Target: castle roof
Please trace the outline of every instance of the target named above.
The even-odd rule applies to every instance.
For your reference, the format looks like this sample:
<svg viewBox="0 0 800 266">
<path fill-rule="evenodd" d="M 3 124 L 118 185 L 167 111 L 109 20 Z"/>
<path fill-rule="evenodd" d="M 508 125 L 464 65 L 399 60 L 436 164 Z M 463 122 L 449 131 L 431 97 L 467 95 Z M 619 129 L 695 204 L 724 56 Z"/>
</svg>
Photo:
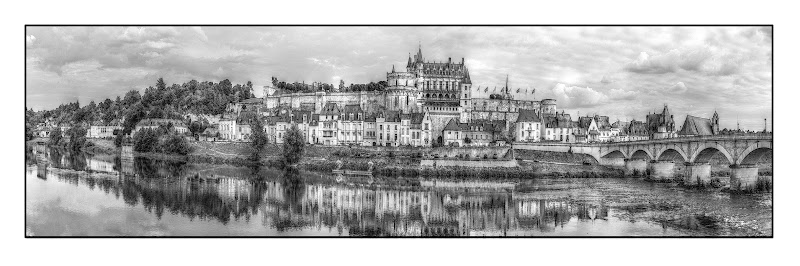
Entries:
<svg viewBox="0 0 800 266">
<path fill-rule="evenodd" d="M 678 133 L 680 135 L 714 135 L 712 123 L 710 119 L 697 117 L 689 115 L 687 115 L 682 128 Z"/>
</svg>

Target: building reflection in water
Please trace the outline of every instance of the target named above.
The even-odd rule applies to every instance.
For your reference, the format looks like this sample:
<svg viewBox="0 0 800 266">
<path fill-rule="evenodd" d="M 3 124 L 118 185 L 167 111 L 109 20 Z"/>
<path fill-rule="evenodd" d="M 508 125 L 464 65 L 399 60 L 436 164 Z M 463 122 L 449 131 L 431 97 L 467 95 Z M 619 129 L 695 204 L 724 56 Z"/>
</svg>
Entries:
<svg viewBox="0 0 800 266">
<path fill-rule="evenodd" d="M 608 218 L 608 208 L 600 202 L 578 202 L 564 198 L 540 197 L 537 192 L 519 193 L 503 189 L 481 188 L 425 188 L 405 186 L 380 187 L 363 184 L 344 185 L 324 180 L 307 181 L 299 171 L 257 170 L 231 167 L 220 171 L 200 169 L 188 164 L 140 158 L 104 158 L 60 152 L 34 150 L 32 155 L 36 160 L 36 167 L 31 166 L 26 171 L 36 171 L 36 176 L 45 179 L 52 178 L 61 182 L 98 189 L 132 206 L 140 205 L 159 218 L 166 212 L 194 219 L 214 220 L 227 225 L 231 220 L 247 222 L 257 216 L 263 225 L 281 231 L 306 230 L 324 230 L 346 235 L 373 236 L 438 236 L 505 235 L 509 232 L 550 232 L 571 222 L 603 220 Z"/>
</svg>

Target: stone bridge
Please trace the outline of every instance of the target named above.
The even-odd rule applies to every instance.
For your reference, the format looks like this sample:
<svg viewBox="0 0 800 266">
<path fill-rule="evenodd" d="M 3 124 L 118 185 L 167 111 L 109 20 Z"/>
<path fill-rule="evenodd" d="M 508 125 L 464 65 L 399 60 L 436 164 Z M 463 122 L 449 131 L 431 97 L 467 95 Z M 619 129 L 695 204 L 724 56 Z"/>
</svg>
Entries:
<svg viewBox="0 0 800 266">
<path fill-rule="evenodd" d="M 649 172 L 652 179 L 671 179 L 675 176 L 674 169 L 675 163 L 684 163 L 686 167 L 683 183 L 694 184 L 710 182 L 711 167 L 709 163 L 712 158 L 721 153 L 731 168 L 731 189 L 746 189 L 755 186 L 758 176 L 758 169 L 756 165 L 764 155 L 772 152 L 773 134 L 750 134 L 748 135 L 722 135 L 687 137 L 612 143 L 577 143 L 517 142 L 513 144 L 514 149 L 560 152 L 568 152 L 586 154 L 596 159 L 599 164 L 608 166 L 624 168 L 628 174 L 644 173 Z"/>
</svg>

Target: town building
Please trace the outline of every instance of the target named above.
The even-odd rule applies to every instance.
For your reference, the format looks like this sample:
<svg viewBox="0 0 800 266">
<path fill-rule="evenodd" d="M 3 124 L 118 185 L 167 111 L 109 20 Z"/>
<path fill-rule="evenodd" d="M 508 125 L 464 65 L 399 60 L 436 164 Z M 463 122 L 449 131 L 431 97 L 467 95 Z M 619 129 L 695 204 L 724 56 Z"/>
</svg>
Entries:
<svg viewBox="0 0 800 266">
<path fill-rule="evenodd" d="M 541 127 L 542 122 L 538 112 L 534 110 L 520 109 L 519 114 L 515 123 L 515 141 L 520 142 L 537 142 L 541 140 Z"/>
<path fill-rule="evenodd" d="M 542 131 L 541 139 L 544 141 L 571 142 L 575 142 L 576 140 L 575 134 L 576 128 L 576 123 L 573 122 L 570 115 L 562 111 L 562 113 L 543 113 L 542 122 L 541 124 L 542 128 L 541 133 Z"/>
<path fill-rule="evenodd" d="M 676 137 L 677 135 L 675 124 L 673 117 L 670 113 L 666 104 L 661 113 L 651 113 L 646 116 L 646 122 L 648 127 L 648 131 L 650 135 L 650 139 L 659 139 Z"/>
<path fill-rule="evenodd" d="M 87 138 L 111 138 L 116 137 L 117 134 L 121 134 L 122 127 L 117 120 L 107 123 L 103 123 L 99 121 L 92 124 L 87 132 Z"/>
<path fill-rule="evenodd" d="M 189 132 L 188 128 L 185 123 L 179 120 L 175 119 L 156 119 L 151 118 L 147 119 L 144 119 L 137 123 L 132 133 L 134 134 L 140 130 L 145 129 L 157 129 L 161 127 L 170 128 L 179 134 L 185 134 Z"/>
</svg>

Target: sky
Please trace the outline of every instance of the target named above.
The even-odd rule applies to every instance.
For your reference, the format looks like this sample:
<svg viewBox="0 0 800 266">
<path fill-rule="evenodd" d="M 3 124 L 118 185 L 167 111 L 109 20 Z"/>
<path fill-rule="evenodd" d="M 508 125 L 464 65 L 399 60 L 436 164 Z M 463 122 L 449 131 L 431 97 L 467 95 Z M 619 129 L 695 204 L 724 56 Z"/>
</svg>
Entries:
<svg viewBox="0 0 800 266">
<path fill-rule="evenodd" d="M 768 27 L 26 27 L 26 106 L 35 110 L 52 109 L 63 103 L 78 101 L 83 105 L 121 96 L 130 89 L 144 90 L 162 76 L 168 84 L 191 81 L 217 81 L 228 79 L 235 84 L 253 81 L 256 97 L 262 97 L 262 87 L 269 84 L 272 76 L 291 82 L 323 82 L 338 85 L 341 79 L 347 84 L 385 80 L 394 65 L 398 71 L 404 70 L 409 54 L 415 54 L 421 45 L 426 61 L 465 60 L 473 83 L 475 97 L 485 97 L 504 86 L 507 75 L 515 99 L 557 99 L 558 108 L 574 116 L 591 114 L 606 115 L 613 121 L 643 120 L 648 113 L 661 111 L 666 103 L 680 126 L 686 115 L 709 117 L 716 111 L 720 114 L 720 127 L 763 130 L 765 117 L 770 131 L 772 127 L 772 29 Z"/>
</svg>

